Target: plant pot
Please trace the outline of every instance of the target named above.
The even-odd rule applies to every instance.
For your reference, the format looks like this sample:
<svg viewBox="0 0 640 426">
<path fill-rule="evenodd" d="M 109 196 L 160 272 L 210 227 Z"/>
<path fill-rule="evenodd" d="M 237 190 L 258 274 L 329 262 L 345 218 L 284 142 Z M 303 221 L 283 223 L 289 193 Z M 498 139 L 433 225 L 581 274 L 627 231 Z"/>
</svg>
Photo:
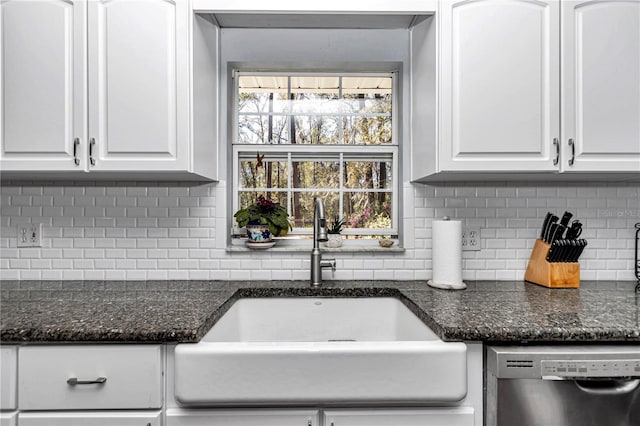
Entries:
<svg viewBox="0 0 640 426">
<path fill-rule="evenodd" d="M 328 240 L 326 243 L 326 247 L 331 248 L 338 248 L 342 246 L 343 244 L 343 240 L 341 235 L 339 234 L 328 234 Z"/>
<path fill-rule="evenodd" d="M 272 241 L 272 236 L 267 225 L 257 223 L 251 224 L 251 223 L 246 225 L 248 241 L 252 243 L 268 243 Z"/>
</svg>

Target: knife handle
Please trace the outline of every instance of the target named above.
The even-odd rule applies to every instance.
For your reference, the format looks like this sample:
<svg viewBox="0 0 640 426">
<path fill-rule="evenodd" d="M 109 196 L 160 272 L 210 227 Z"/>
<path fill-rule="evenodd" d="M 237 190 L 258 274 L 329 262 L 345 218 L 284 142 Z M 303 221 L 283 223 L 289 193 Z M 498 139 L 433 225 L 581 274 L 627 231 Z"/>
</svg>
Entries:
<svg viewBox="0 0 640 426">
<path fill-rule="evenodd" d="M 553 225 L 557 225 L 556 222 L 558 221 L 558 217 L 554 215 L 552 215 L 548 222 L 547 227 L 545 234 L 545 237 L 542 239 L 547 243 L 551 243 L 550 237 L 551 237 L 553 229 Z"/>
<path fill-rule="evenodd" d="M 567 225 L 568 227 L 569 222 L 573 216 L 573 214 L 567 211 L 565 211 L 560 221 L 560 224 L 566 227 Z"/>
<path fill-rule="evenodd" d="M 565 225 L 560 224 L 556 224 L 555 230 L 554 231 L 551 237 L 551 243 L 552 243 L 557 240 L 561 239 L 566 229 Z"/>
<path fill-rule="evenodd" d="M 549 224 L 550 220 L 553 215 L 551 212 L 547 212 L 547 213 L 544 220 L 543 221 L 542 228 L 541 232 L 540 237 L 541 240 L 545 240 L 546 235 L 547 231 L 547 228 Z"/>
</svg>

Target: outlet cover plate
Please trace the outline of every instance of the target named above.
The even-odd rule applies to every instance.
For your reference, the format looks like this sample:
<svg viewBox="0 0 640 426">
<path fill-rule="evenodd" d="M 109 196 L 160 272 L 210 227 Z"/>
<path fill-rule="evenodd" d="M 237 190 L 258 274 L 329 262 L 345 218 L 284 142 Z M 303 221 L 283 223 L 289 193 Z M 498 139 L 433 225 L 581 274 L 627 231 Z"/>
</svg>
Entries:
<svg viewBox="0 0 640 426">
<path fill-rule="evenodd" d="M 463 227 L 462 234 L 462 251 L 481 251 L 481 229 L 478 227 Z"/>
<path fill-rule="evenodd" d="M 17 225 L 17 247 L 42 247 L 42 224 L 25 224 Z"/>
</svg>

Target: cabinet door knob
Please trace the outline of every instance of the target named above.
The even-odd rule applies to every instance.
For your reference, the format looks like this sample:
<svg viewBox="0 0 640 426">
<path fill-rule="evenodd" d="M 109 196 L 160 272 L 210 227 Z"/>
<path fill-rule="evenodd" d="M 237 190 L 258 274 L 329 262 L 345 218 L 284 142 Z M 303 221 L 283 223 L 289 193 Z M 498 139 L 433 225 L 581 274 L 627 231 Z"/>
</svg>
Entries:
<svg viewBox="0 0 640 426">
<path fill-rule="evenodd" d="M 75 138 L 73 144 L 73 155 L 74 159 L 73 160 L 75 165 L 78 166 L 80 165 L 80 161 L 78 157 L 77 158 L 77 153 L 78 147 L 80 143 L 80 139 L 79 138 Z"/>
<path fill-rule="evenodd" d="M 91 165 L 94 166 L 95 166 L 96 162 L 94 157 L 93 156 L 93 150 L 96 143 L 95 137 L 90 139 L 89 150 L 89 160 Z"/>
<path fill-rule="evenodd" d="M 67 379 L 67 384 L 71 385 L 72 386 L 80 385 L 99 384 L 104 384 L 107 380 L 107 378 L 103 377 L 98 377 L 97 379 L 93 380 L 80 380 L 76 377 L 72 377 L 72 378 Z"/>
<path fill-rule="evenodd" d="M 556 152 L 556 153 L 555 157 L 553 161 L 553 166 L 558 165 L 559 161 L 560 151 L 559 139 L 558 138 L 554 138 L 553 140 L 553 144 L 555 148 Z"/>
<path fill-rule="evenodd" d="M 569 160 L 568 161 L 569 166 L 573 166 L 575 161 L 575 144 L 573 139 L 569 139 L 568 142 L 568 144 L 571 149 L 571 156 Z"/>
</svg>

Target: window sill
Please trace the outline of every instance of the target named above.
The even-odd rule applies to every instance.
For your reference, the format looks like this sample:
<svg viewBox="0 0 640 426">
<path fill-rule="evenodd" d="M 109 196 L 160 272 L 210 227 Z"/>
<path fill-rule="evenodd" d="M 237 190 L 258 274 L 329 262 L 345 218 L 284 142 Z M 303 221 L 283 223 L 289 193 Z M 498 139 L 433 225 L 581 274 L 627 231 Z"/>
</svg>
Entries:
<svg viewBox="0 0 640 426">
<path fill-rule="evenodd" d="M 264 252 L 271 253 L 275 252 L 282 253 L 299 253 L 301 252 L 310 253 L 312 249 L 312 240 L 306 240 L 276 239 L 276 245 L 268 249 L 250 249 L 244 244 L 246 240 L 242 239 L 234 239 L 226 249 L 226 252 Z M 346 240 L 341 248 L 330 248 L 326 247 L 325 243 L 320 243 L 320 249 L 322 253 L 389 253 L 396 254 L 405 252 L 405 248 L 396 244 L 389 248 L 381 247 L 376 240 L 363 240 L 353 241 Z"/>
</svg>

